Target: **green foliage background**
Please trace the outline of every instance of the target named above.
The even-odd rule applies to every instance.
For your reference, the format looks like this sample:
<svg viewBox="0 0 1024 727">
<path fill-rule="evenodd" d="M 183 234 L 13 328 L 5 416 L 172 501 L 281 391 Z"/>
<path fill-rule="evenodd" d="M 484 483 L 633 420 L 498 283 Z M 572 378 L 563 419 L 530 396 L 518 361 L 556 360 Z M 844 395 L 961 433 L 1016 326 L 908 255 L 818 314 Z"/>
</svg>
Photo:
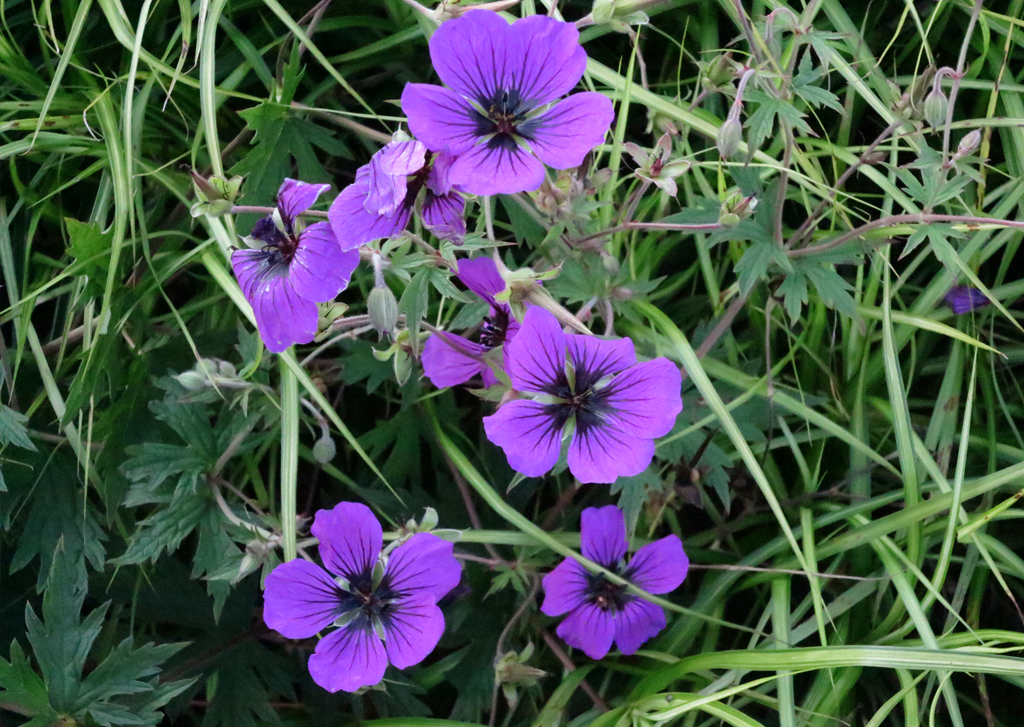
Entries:
<svg viewBox="0 0 1024 727">
<path fill-rule="evenodd" d="M 495 199 L 492 222 L 510 266 L 562 269 L 544 288 L 571 311 L 590 310 L 593 330 L 631 336 L 645 355 L 670 357 L 686 369 L 684 412 L 648 472 L 613 485 L 576 488 L 567 472 L 519 482 L 482 432 L 479 419 L 494 406 L 464 391 L 434 391 L 416 368 L 402 384 L 362 317 L 373 274 L 363 265 L 342 298 L 356 324 L 320 345 L 275 357 L 263 351 L 224 255 L 257 216 L 193 217 L 190 172 L 244 176 L 244 205 L 268 205 L 284 175 L 342 187 L 403 121 L 397 99 L 405 82 L 434 82 L 426 46 L 433 22 L 400 0 L 308 4 L 275 0 L 47 0 L 0 2 L 0 725 L 333 725 L 373 719 L 378 727 L 441 727 L 440 721 L 526 725 L 1018 725 L 1023 707 L 1021 507 L 1024 467 L 1020 249 L 1024 190 L 1024 3 L 811 1 L 785 12 L 766 2 L 615 0 L 615 20 L 581 31 L 591 61 L 584 82 L 614 99 L 619 119 L 595 160 L 595 190 L 562 216 L 548 217 L 543 198 Z M 463 530 L 464 584 L 443 605 L 449 627 L 433 657 L 363 695 L 329 695 L 311 683 L 304 662 L 314 644 L 286 642 L 261 622 L 261 576 L 307 540 L 309 516 L 346 498 L 370 503 L 393 533 L 434 507 L 442 528 Z M 561 646 L 536 600 L 539 576 L 578 545 L 579 511 L 614 501 L 626 511 L 637 542 L 675 531 L 695 567 L 669 603 L 669 627 L 638 655 L 593 662 Z M 388 279 L 407 321 L 470 327 L 483 315 L 423 250 L 405 238 L 390 246 Z M 693 163 L 674 200 L 636 178 L 623 142 L 650 148 L 666 128 L 676 131 L 675 154 Z M 731 161 L 721 162 L 714 141 L 730 109 L 733 79 L 716 86 L 714 62 L 726 50 L 759 70 L 744 103 L 743 143 Z M 939 82 L 955 102 L 944 124 L 922 119 L 929 65 L 964 70 Z M 954 281 L 983 287 L 995 305 L 957 318 L 940 302 Z M 481 202 L 471 205 L 469 248 L 487 245 Z M 759 203 L 721 228 L 722 205 L 749 197 Z M 942 165 L 974 128 L 981 146 L 950 167 Z M 557 6 L 570 21 L 591 12 L 580 0 Z M 620 33 L 642 8 L 651 24 Z M 541 0 L 521 0 L 521 12 L 547 11 Z"/>
</svg>

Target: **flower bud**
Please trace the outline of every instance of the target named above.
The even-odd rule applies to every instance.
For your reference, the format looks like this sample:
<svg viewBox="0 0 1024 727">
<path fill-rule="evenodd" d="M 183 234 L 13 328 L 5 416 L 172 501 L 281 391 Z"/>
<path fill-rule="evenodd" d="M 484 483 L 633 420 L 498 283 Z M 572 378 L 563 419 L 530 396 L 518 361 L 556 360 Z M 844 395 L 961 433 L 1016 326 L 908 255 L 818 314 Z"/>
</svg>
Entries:
<svg viewBox="0 0 1024 727">
<path fill-rule="evenodd" d="M 717 57 L 715 60 L 710 63 L 707 69 L 707 79 L 713 88 L 722 88 L 730 84 L 734 76 L 731 58 L 731 51 Z"/>
<path fill-rule="evenodd" d="M 325 464 L 333 460 L 336 454 L 336 446 L 332 438 L 325 432 L 315 443 L 312 449 L 312 454 L 315 461 L 320 464 Z"/>
<path fill-rule="evenodd" d="M 742 128 L 740 123 L 737 119 L 729 117 L 723 124 L 719 130 L 716 141 L 717 147 L 722 158 L 728 159 L 732 157 L 737 153 L 742 137 Z"/>
<path fill-rule="evenodd" d="M 398 315 L 398 307 L 396 298 L 389 287 L 374 287 L 369 294 L 368 303 L 368 311 L 370 322 L 381 338 L 385 335 L 391 336 L 397 323 Z"/>
<path fill-rule="evenodd" d="M 591 15 L 594 23 L 598 25 L 608 23 L 614 15 L 615 9 L 615 0 L 595 0 L 592 7 Z"/>
<path fill-rule="evenodd" d="M 981 133 L 979 129 L 975 129 L 962 138 L 958 146 L 957 155 L 961 157 L 968 156 L 978 149 L 981 143 Z"/>
<path fill-rule="evenodd" d="M 934 130 L 945 124 L 948 108 L 948 100 L 944 93 L 938 88 L 933 88 L 924 101 L 924 119 Z"/>
<path fill-rule="evenodd" d="M 433 530 L 438 525 L 439 519 L 437 511 L 431 507 L 426 507 L 424 514 L 418 526 L 419 532 L 427 532 Z"/>
<path fill-rule="evenodd" d="M 194 370 L 190 370 L 181 373 L 176 376 L 177 381 L 188 391 L 197 391 L 206 387 L 207 383 L 207 378 L 200 373 Z"/>
<path fill-rule="evenodd" d="M 397 383 L 402 387 L 409 379 L 413 370 L 413 360 L 403 348 L 398 348 L 395 353 L 393 360 L 393 365 Z"/>
</svg>

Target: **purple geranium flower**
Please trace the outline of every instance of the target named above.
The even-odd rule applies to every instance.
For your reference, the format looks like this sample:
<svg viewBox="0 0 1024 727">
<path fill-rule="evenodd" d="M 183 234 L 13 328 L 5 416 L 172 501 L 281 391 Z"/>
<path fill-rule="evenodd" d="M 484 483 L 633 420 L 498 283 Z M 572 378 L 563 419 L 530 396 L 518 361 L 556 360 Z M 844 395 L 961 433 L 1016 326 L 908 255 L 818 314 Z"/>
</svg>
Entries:
<svg viewBox="0 0 1024 727">
<path fill-rule="evenodd" d="M 388 662 L 401 670 L 421 662 L 436 646 L 444 629 L 444 618 L 436 602 L 458 584 L 461 576 L 460 566 L 452 555 L 453 545 L 429 533 L 416 534 L 388 555 L 382 575 L 378 567 L 383 542 L 381 525 L 365 505 L 343 501 L 332 510 L 319 510 L 311 531 L 320 541 L 320 555 L 329 572 L 301 558 L 280 565 L 266 578 L 264 618 L 267 625 L 289 639 L 307 639 L 334 623 L 338 628 L 319 641 L 308 665 L 313 680 L 329 692 L 352 691 L 381 682 Z"/>
<path fill-rule="evenodd" d="M 535 306 L 526 312 L 521 330 L 505 348 L 505 368 L 516 390 L 537 398 L 510 400 L 483 421 L 488 439 L 503 449 L 512 468 L 527 476 L 542 476 L 558 462 L 565 427 L 572 422 L 567 466 L 581 483 L 612 483 L 620 476 L 636 476 L 648 466 L 654 454 L 653 438 L 668 434 L 682 408 L 680 371 L 665 357 L 637 364 L 633 343 L 629 338 L 614 341 L 564 333 L 553 313 Z"/>
<path fill-rule="evenodd" d="M 559 170 L 580 166 L 586 154 L 601 143 L 614 115 L 611 100 L 596 92 L 584 92 L 554 103 L 577 85 L 586 69 L 586 54 L 578 42 L 579 34 L 575 26 L 539 14 L 518 20 L 511 25 L 490 10 L 471 10 L 459 18 L 444 22 L 431 38 L 428 46 L 434 67 L 446 88 L 422 84 L 406 84 L 401 101 L 412 132 L 434 151 L 447 147 L 457 157 L 451 172 L 452 180 L 467 192 L 480 195 L 507 194 L 538 189 L 544 178 L 544 163 Z"/>
<path fill-rule="evenodd" d="M 991 304 L 991 301 L 978 289 L 967 286 L 955 286 L 947 292 L 944 298 L 946 302 L 952 309 L 957 316 Z"/>
<path fill-rule="evenodd" d="M 662 607 L 627 592 L 625 587 L 613 583 L 604 576 L 592 574 L 573 558 L 567 558 L 543 579 L 545 597 L 541 610 L 548 616 L 570 615 L 558 626 L 557 634 L 571 646 L 582 649 L 592 659 L 601 659 L 608 653 L 614 640 L 622 654 L 634 654 L 643 643 L 657 634 L 667 623 Z M 678 536 L 670 535 L 640 548 L 628 564 L 623 559 L 628 549 L 623 512 L 614 506 L 583 510 L 581 521 L 581 548 L 583 556 L 601 565 L 648 593 L 661 594 L 674 590 L 682 583 L 688 571 L 689 562 Z"/>
<path fill-rule="evenodd" d="M 506 285 L 494 261 L 486 256 L 473 259 L 459 260 L 457 277 L 471 290 L 489 304 L 490 312 L 483 322 L 479 343 L 472 342 L 461 336 L 445 332 L 430 337 L 424 347 L 422 361 L 425 373 L 434 385 L 440 388 L 459 385 L 480 374 L 486 387 L 497 381 L 489 366 L 481 360 L 486 352 L 511 340 L 519 330 L 520 324 L 513 316 L 509 305 L 497 301 L 495 296 L 505 290 Z"/>
<path fill-rule="evenodd" d="M 317 333 L 318 315 L 317 303 L 329 301 L 347 287 L 352 273 L 359 262 L 359 252 L 342 250 L 329 223 L 319 222 L 299 230 L 297 223 L 299 215 L 308 209 L 329 186 L 286 179 L 278 191 L 278 225 L 273 217 L 265 217 L 256 223 L 250 238 L 263 246 L 258 249 L 234 249 L 231 256 L 231 264 L 244 295 L 253 308 L 260 336 L 269 350 L 278 354 L 293 344 L 311 342 Z"/>
<path fill-rule="evenodd" d="M 453 158 L 447 150 L 441 149 L 435 155 L 417 140 L 391 142 L 372 156 L 370 163 L 358 169 L 355 182 L 344 189 L 330 206 L 329 220 L 343 249 L 351 249 L 374 240 L 393 237 L 404 231 L 408 225 L 420 191 L 425 187 L 426 191 L 421 209 L 422 223 L 438 237 L 461 245 L 466 232 L 463 216 L 465 203 L 456 186 L 452 184 L 449 174 Z"/>
</svg>

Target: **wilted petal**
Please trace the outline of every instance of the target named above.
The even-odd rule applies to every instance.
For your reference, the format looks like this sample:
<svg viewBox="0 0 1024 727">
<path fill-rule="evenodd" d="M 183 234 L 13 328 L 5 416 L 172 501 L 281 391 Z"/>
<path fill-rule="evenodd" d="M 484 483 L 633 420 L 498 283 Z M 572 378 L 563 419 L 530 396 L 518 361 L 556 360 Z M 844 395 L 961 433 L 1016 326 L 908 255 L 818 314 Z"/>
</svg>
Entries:
<svg viewBox="0 0 1024 727">
<path fill-rule="evenodd" d="M 381 681 L 387 666 L 387 659 L 383 644 L 367 619 L 358 618 L 348 625 L 333 632 L 319 642 L 308 664 L 310 674 L 314 681 L 326 690 L 333 693 L 340 690 L 353 692 L 362 687 L 375 685 Z"/>
<path fill-rule="evenodd" d="M 566 336 L 570 357 L 576 372 L 577 390 L 586 390 L 602 379 L 625 370 L 636 363 L 635 349 L 632 340 L 628 338 L 612 340 L 603 340 L 592 336 L 578 335 Z"/>
<path fill-rule="evenodd" d="M 638 587 L 652 594 L 661 594 L 670 592 L 678 588 L 687 575 L 689 562 L 679 538 L 675 535 L 670 535 L 642 547 L 634 555 L 630 562 L 625 577 Z"/>
<path fill-rule="evenodd" d="M 330 510 L 320 510 L 316 513 L 311 531 L 320 542 L 320 556 L 328 570 L 344 577 L 351 582 L 357 582 L 369 578 L 380 554 L 383 542 L 381 525 L 370 509 L 361 503 L 341 502 Z"/>
<path fill-rule="evenodd" d="M 495 138 L 461 153 L 452 168 L 451 179 L 468 193 L 478 195 L 512 194 L 525 191 L 532 191 L 540 187 L 545 177 L 544 167 L 531 153 L 515 144 L 509 136 Z"/>
<path fill-rule="evenodd" d="M 328 212 L 329 221 L 342 250 L 351 250 L 374 240 L 394 237 L 404 231 L 410 219 L 412 210 L 410 206 L 403 205 L 392 216 L 374 215 L 365 209 L 364 204 L 369 188 L 364 177 L 345 188 L 335 199 Z"/>
<path fill-rule="evenodd" d="M 467 101 L 451 90 L 434 85 L 407 83 L 402 94 L 402 108 L 407 117 L 411 132 L 433 151 L 440 151 L 446 148 L 453 154 L 461 154 L 472 148 L 480 137 L 479 129 L 483 119 Z"/>
<path fill-rule="evenodd" d="M 389 660 L 396 668 L 404 669 L 419 663 L 433 651 L 443 633 L 445 625 L 443 614 L 432 598 L 427 595 L 417 597 L 405 597 L 389 604 L 382 616 L 382 623 L 385 630 L 385 646 Z"/>
<path fill-rule="evenodd" d="M 297 559 L 279 565 L 267 576 L 265 585 L 263 618 L 268 627 L 291 639 L 309 638 L 332 623 L 336 618 L 356 605 L 354 599 L 337 585 L 328 573 L 318 566 L 302 559 Z"/>
<path fill-rule="evenodd" d="M 599 508 L 586 508 L 581 515 L 581 552 L 583 556 L 607 568 L 613 568 L 624 556 L 628 550 L 624 514 L 617 506 L 611 505 Z"/>
<path fill-rule="evenodd" d="M 991 301 L 979 289 L 967 286 L 954 286 L 945 296 L 945 300 L 953 310 L 955 314 L 960 315 L 984 306 L 990 305 Z"/>
<path fill-rule="evenodd" d="M 573 611 L 558 627 L 556 633 L 569 645 L 582 650 L 593 659 L 602 659 L 610 650 L 615 633 L 615 625 L 612 615 L 594 604 L 588 604 Z"/>
<path fill-rule="evenodd" d="M 295 219 L 313 205 L 321 194 L 330 188 L 330 184 L 312 184 L 292 179 L 285 179 L 278 191 L 277 204 L 283 220 L 291 231 Z"/>
<path fill-rule="evenodd" d="M 456 157 L 452 154 L 448 148 L 444 148 L 434 156 L 432 165 L 426 181 L 427 186 L 434 194 L 441 195 L 448 194 L 452 189 L 453 185 L 450 178 L 451 167 L 454 162 Z"/>
<path fill-rule="evenodd" d="M 318 312 L 316 304 L 300 296 L 294 288 L 287 266 L 275 260 L 276 253 L 270 253 L 259 250 L 235 250 L 232 254 L 232 266 L 243 292 L 253 309 L 261 339 L 271 352 L 280 353 L 296 343 L 306 343 L 313 340 L 317 332 Z"/>
<path fill-rule="evenodd" d="M 619 476 L 636 476 L 650 464 L 654 454 L 654 444 L 651 439 L 635 437 L 622 431 L 614 419 L 602 423 L 581 426 L 582 422 L 577 417 L 577 424 L 568 453 L 568 466 L 573 475 L 582 483 L 613 483 Z"/>
<path fill-rule="evenodd" d="M 505 290 L 506 284 L 500 273 L 494 260 L 486 256 L 474 258 L 458 260 L 457 276 L 462 283 L 493 307 L 498 307 L 494 296 Z"/>
<path fill-rule="evenodd" d="M 542 162 L 556 169 L 567 169 L 579 166 L 588 152 L 600 145 L 610 127 L 614 114 L 612 102 L 606 97 L 596 92 L 584 92 L 570 96 L 556 104 L 544 114 L 519 126 L 518 132 L 528 140 L 533 151 Z"/>
<path fill-rule="evenodd" d="M 551 414 L 545 411 L 546 407 L 536 402 L 527 400 L 515 400 L 503 404 L 494 415 L 483 418 L 485 432 L 489 440 L 503 449 L 511 468 L 529 477 L 541 476 L 553 468 L 557 462 L 561 446 L 562 428 Z"/>
<path fill-rule="evenodd" d="M 452 192 L 448 194 L 438 195 L 428 190 L 425 196 L 422 208 L 422 220 L 425 226 L 438 238 L 449 241 L 456 245 L 462 245 L 466 232 L 466 227 L 464 219 L 465 201 L 458 193 Z"/>
<path fill-rule="evenodd" d="M 634 598 L 625 605 L 615 616 L 615 640 L 620 652 L 626 655 L 634 654 L 642 644 L 660 632 L 666 625 L 664 610 L 659 606 L 639 598 Z"/>
<path fill-rule="evenodd" d="M 438 601 L 458 584 L 461 578 L 461 567 L 453 555 L 453 544 L 430 533 L 418 533 L 398 547 L 389 557 L 381 590 L 392 591 L 406 596 L 425 594 Z"/>
<path fill-rule="evenodd" d="M 372 214 L 392 216 L 406 200 L 408 188 L 408 176 L 422 168 L 425 162 L 426 147 L 420 141 L 410 140 L 391 142 L 372 156 L 366 177 L 368 192 L 363 207 Z"/>
<path fill-rule="evenodd" d="M 505 348 L 505 367 L 515 389 L 526 392 L 543 392 L 548 390 L 565 375 L 566 349 L 566 337 L 554 315 L 543 308 L 533 307 L 526 311 L 522 327 Z"/>
<path fill-rule="evenodd" d="M 671 430 L 683 406 L 681 396 L 681 375 L 677 365 L 663 357 L 654 360 L 637 364 L 618 374 L 603 392 L 606 404 L 614 410 L 612 418 L 616 426 L 628 435 L 644 438 L 662 437 Z"/>
<path fill-rule="evenodd" d="M 436 387 L 443 388 L 459 385 L 468 381 L 487 368 L 479 359 L 487 351 L 486 347 L 469 341 L 459 335 L 444 332 L 430 336 L 425 345 L 421 359 L 425 374 Z"/>
<path fill-rule="evenodd" d="M 299 244 L 289 269 L 289 275 L 297 292 L 305 298 L 314 302 L 323 302 L 331 300 L 347 287 L 352 273 L 359 263 L 360 258 L 358 250 L 342 250 L 329 223 L 320 222 L 307 227 L 300 235 Z"/>
<path fill-rule="evenodd" d="M 543 585 L 545 596 L 541 609 L 543 613 L 549 616 L 558 616 L 585 605 L 587 592 L 587 571 L 574 558 L 567 558 L 543 578 Z"/>
</svg>

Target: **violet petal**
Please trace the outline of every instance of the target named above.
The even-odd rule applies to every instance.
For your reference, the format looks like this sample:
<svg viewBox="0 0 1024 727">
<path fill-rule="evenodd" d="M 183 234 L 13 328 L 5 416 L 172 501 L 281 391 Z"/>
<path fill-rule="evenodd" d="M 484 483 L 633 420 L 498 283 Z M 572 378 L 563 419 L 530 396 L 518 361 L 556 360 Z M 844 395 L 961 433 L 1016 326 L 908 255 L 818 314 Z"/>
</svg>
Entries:
<svg viewBox="0 0 1024 727">
<path fill-rule="evenodd" d="M 505 290 L 506 284 L 500 273 L 494 260 L 486 256 L 458 260 L 457 276 L 462 283 L 493 307 L 499 306 L 494 296 Z"/>
<path fill-rule="evenodd" d="M 304 298 L 297 293 L 289 276 L 287 266 L 273 262 L 275 255 L 259 250 L 235 250 L 232 254 L 232 266 L 244 294 L 252 307 L 261 339 L 271 352 L 281 353 L 295 343 L 308 343 L 314 339 L 317 331 L 318 313 L 316 304 Z"/>
<path fill-rule="evenodd" d="M 652 439 L 635 437 L 623 431 L 616 419 L 606 419 L 604 423 L 581 427 L 578 419 L 568 453 L 568 466 L 572 474 L 582 483 L 599 483 L 612 484 L 620 476 L 634 476 L 639 474 L 651 463 L 655 448 Z"/>
<path fill-rule="evenodd" d="M 412 210 L 408 205 L 401 206 L 393 216 L 373 215 L 365 209 L 364 203 L 369 192 L 368 182 L 364 179 L 355 182 L 347 187 L 336 197 L 329 210 L 329 221 L 342 250 L 351 250 L 375 240 L 394 237 L 404 231 L 409 222 Z"/>
<path fill-rule="evenodd" d="M 328 570 L 344 577 L 352 583 L 368 579 L 376 565 L 383 543 L 381 524 L 367 506 L 360 503 L 342 502 L 330 510 L 320 510 L 316 513 L 311 531 L 320 542 L 320 556 Z"/>
<path fill-rule="evenodd" d="M 439 196 L 428 190 L 425 196 L 422 208 L 422 220 L 424 225 L 437 237 L 457 245 L 462 245 L 466 234 L 466 227 L 464 218 L 465 200 L 457 193 L 453 192 Z"/>
<path fill-rule="evenodd" d="M 453 154 L 458 155 L 470 150 L 478 141 L 478 121 L 481 117 L 466 100 L 450 89 L 425 84 L 407 83 L 402 94 L 402 108 L 408 119 L 410 131 L 432 151 L 440 151 L 446 148 Z"/>
<path fill-rule="evenodd" d="M 679 538 L 675 535 L 669 535 L 642 547 L 634 555 L 629 564 L 626 577 L 634 584 L 649 593 L 656 594 L 668 593 L 679 587 L 687 575 L 689 562 Z"/>
<path fill-rule="evenodd" d="M 514 388 L 520 391 L 539 393 L 554 385 L 564 375 L 566 358 L 566 337 L 554 315 L 543 308 L 533 307 L 526 311 L 523 324 L 518 333 L 505 347 L 505 368 L 511 379 Z"/>
<path fill-rule="evenodd" d="M 545 177 L 544 166 L 530 152 L 514 144 L 508 136 L 503 139 L 496 138 L 460 153 L 451 170 L 451 179 L 468 193 L 478 195 L 512 194 L 525 191 L 533 191 L 540 187 Z"/>
<path fill-rule="evenodd" d="M 625 655 L 634 654 L 642 644 L 659 633 L 666 626 L 666 619 L 664 611 L 660 606 L 639 598 L 634 598 L 625 605 L 615 616 L 615 641 L 620 652 Z"/>
<path fill-rule="evenodd" d="M 610 505 L 599 508 L 591 507 L 584 510 L 581 516 L 581 552 L 583 556 L 611 570 L 626 554 L 628 547 L 624 514 L 617 506 Z"/>
<path fill-rule="evenodd" d="M 291 179 L 285 179 L 278 191 L 277 200 L 277 205 L 280 211 L 282 219 L 291 230 L 296 218 L 311 207 L 322 193 L 330 189 L 330 184 L 313 184 Z"/>
<path fill-rule="evenodd" d="M 613 419 L 625 434 L 637 437 L 650 438 L 665 436 L 672 428 L 683 406 L 681 396 L 681 374 L 677 365 L 663 357 L 638 364 L 617 375 L 608 386 L 606 402 L 614 411 Z"/>
<path fill-rule="evenodd" d="M 326 690 L 333 693 L 339 691 L 353 692 L 362 687 L 375 685 L 381 681 L 387 666 L 386 652 L 380 638 L 365 618 L 358 619 L 328 635 L 319 642 L 308 663 L 309 672 L 314 681 Z"/>
<path fill-rule="evenodd" d="M 421 360 L 424 372 L 436 388 L 444 388 L 463 384 L 487 368 L 479 359 L 487 350 L 485 346 L 471 342 L 460 336 L 445 332 L 431 336 L 424 346 Z"/>
<path fill-rule="evenodd" d="M 583 650 L 586 655 L 593 659 L 601 659 L 607 654 L 611 647 L 615 634 L 615 622 L 610 613 L 593 604 L 587 604 L 571 612 L 567 618 L 558 626 L 556 633 L 569 645 Z"/>
<path fill-rule="evenodd" d="M 529 141 L 531 149 L 542 162 L 556 169 L 568 169 L 577 167 L 583 163 L 586 154 L 601 144 L 611 125 L 614 115 L 612 102 L 606 97 L 596 92 L 584 92 L 572 95 L 556 104 L 542 115 L 519 126 L 519 133 Z"/>
<path fill-rule="evenodd" d="M 561 446 L 562 430 L 552 416 L 545 411 L 545 405 L 529 400 L 513 400 L 502 405 L 494 415 L 483 418 L 485 433 L 489 440 L 503 449 L 511 468 L 529 477 L 541 476 L 553 468 L 558 460 Z"/>
<path fill-rule="evenodd" d="M 574 558 L 567 558 L 543 578 L 543 585 L 545 596 L 541 609 L 543 613 L 549 616 L 559 616 L 585 604 L 587 593 L 587 571 Z"/>
<path fill-rule="evenodd" d="M 453 555 L 453 544 L 430 533 L 418 533 L 398 547 L 389 557 L 381 588 L 386 591 L 392 591 L 405 596 L 427 594 L 436 601 L 444 596 L 459 583 L 461 576 L 461 567 Z"/>
<path fill-rule="evenodd" d="M 443 614 L 432 598 L 425 596 L 405 597 L 390 603 L 382 617 L 385 634 L 385 645 L 389 660 L 396 668 L 404 669 L 419 663 L 434 650 L 442 635 L 445 627 Z"/>
<path fill-rule="evenodd" d="M 342 250 L 329 222 L 318 222 L 306 228 L 300 235 L 299 245 L 289 268 L 289 274 L 298 293 L 308 300 L 315 302 L 323 302 L 332 300 L 348 286 L 352 273 L 358 265 L 360 258 L 358 250 Z"/>
<path fill-rule="evenodd" d="M 343 613 L 356 605 L 350 594 L 342 590 L 325 570 L 314 564 L 300 558 L 279 565 L 267 576 L 265 585 L 263 618 L 268 627 L 291 639 L 309 638 L 328 626 Z"/>
</svg>

